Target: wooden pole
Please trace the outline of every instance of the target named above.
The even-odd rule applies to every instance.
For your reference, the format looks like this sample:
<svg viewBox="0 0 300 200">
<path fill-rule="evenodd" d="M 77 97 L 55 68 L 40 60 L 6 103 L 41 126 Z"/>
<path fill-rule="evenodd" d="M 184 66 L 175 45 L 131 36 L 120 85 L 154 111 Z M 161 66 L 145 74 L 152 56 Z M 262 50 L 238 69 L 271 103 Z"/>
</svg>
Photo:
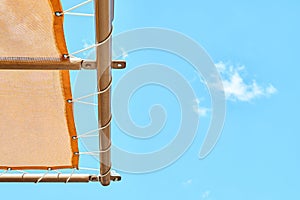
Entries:
<svg viewBox="0 0 300 200">
<path fill-rule="evenodd" d="M 113 9 L 114 0 L 95 0 L 95 16 L 96 38 L 96 43 L 103 43 L 97 47 L 96 52 L 97 75 L 98 83 L 98 91 L 106 91 L 98 95 L 98 124 L 99 128 L 106 127 L 99 131 L 100 165 L 100 172 L 101 178 L 100 180 L 102 185 L 106 186 L 110 184 L 111 176 L 110 172 L 111 168 L 111 153 L 110 149 L 111 143 L 110 129 L 111 113 L 111 92 L 110 87 L 112 79 L 111 72 L 112 55 L 111 40 L 112 27 L 113 13 Z"/>
<path fill-rule="evenodd" d="M 51 62 L 47 63 L 45 62 L 41 63 L 35 62 L 27 62 L 29 63 L 23 62 L 0 62 L 0 70 L 80 70 L 82 65 L 82 61 L 78 61 L 74 62 Z"/>
<path fill-rule="evenodd" d="M 100 179 L 101 181 L 101 176 L 88 174 L 33 174 L 26 173 L 22 174 L 1 174 L 0 177 L 0 182 L 14 182 L 18 183 L 25 182 L 30 182 L 34 183 L 41 182 L 58 182 L 64 183 L 68 182 L 73 183 L 71 182 L 78 183 L 99 182 Z M 118 174 L 112 174 L 110 177 L 112 181 L 120 181 L 122 177 Z"/>
<path fill-rule="evenodd" d="M 94 182 L 99 181 L 99 177 L 95 175 L 83 174 L 49 174 L 45 175 L 41 174 L 4 174 L 0 176 L 0 182 L 30 182 L 34 183 L 41 182 L 60 182 L 64 183 L 68 182 L 79 182 L 83 183 Z"/>
</svg>

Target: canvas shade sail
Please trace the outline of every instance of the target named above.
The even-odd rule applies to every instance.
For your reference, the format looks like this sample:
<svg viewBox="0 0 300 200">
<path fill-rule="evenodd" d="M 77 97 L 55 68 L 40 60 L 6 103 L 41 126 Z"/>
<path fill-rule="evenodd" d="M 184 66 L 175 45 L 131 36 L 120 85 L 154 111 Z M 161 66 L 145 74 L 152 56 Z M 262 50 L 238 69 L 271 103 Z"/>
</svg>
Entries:
<svg viewBox="0 0 300 200">
<path fill-rule="evenodd" d="M 72 104 L 67 101 L 72 98 L 70 83 L 69 70 L 0 70 L 0 169 L 47 169 L 78 168 L 78 146 L 76 138 L 76 131 L 74 121 Z M 63 16 L 56 16 L 54 12 L 62 12 L 62 8 L 59 0 L 1 0 L 0 9 L 0 65 L 5 66 L 30 65 L 35 66 L 39 69 L 43 69 L 43 66 L 52 65 L 75 65 L 67 58 L 68 53 L 64 37 L 63 26 Z"/>
</svg>

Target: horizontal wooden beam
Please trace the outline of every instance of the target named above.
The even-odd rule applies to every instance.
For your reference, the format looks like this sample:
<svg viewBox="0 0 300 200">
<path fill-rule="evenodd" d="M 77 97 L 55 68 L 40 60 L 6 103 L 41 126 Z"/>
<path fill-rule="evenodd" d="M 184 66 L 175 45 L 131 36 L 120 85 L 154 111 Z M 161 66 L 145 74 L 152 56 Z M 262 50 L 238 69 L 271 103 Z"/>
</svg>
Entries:
<svg viewBox="0 0 300 200">
<path fill-rule="evenodd" d="M 80 69 L 89 70 L 96 70 L 97 66 L 96 61 L 90 60 L 77 60 L 79 61 L 72 62 L 52 63 L 28 63 L 24 62 L 22 63 L 4 62 L 0 62 L 0 70 L 82 70 Z M 126 66 L 126 61 L 122 60 L 118 61 L 112 61 L 111 65 L 113 69 L 124 69 Z"/>
<path fill-rule="evenodd" d="M 48 62 L 31 62 L 0 62 L 0 70 L 80 70 L 81 68 L 82 61 L 77 61 L 73 62 Z"/>
<path fill-rule="evenodd" d="M 44 182 L 53 183 L 64 183 L 68 182 L 73 183 L 82 183 L 95 182 L 99 182 L 100 178 L 101 177 L 96 175 L 82 174 L 45 174 L 2 174 L 0 177 L 0 182 L 23 182 L 40 183 Z M 112 175 L 111 180 L 116 181 L 120 181 L 122 177 L 118 176 L 113 176 Z"/>
</svg>

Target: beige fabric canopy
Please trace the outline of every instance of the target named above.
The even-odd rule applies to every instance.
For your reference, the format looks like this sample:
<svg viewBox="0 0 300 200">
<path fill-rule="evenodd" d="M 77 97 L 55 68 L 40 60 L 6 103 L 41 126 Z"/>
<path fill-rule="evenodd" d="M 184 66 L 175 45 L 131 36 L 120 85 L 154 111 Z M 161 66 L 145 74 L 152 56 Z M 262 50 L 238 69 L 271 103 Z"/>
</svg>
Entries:
<svg viewBox="0 0 300 200">
<path fill-rule="evenodd" d="M 47 169 L 78 168 L 78 145 L 77 143 L 72 104 L 67 101 L 72 98 L 70 83 L 69 70 L 0 70 L 0 169 Z M 59 0 L 1 0 L 0 11 L 0 66 L 22 66 L 31 65 L 40 68 L 49 65 L 73 65 L 67 56 L 68 54 L 63 32 L 63 16 L 58 16 L 54 13 L 63 11 Z"/>
</svg>

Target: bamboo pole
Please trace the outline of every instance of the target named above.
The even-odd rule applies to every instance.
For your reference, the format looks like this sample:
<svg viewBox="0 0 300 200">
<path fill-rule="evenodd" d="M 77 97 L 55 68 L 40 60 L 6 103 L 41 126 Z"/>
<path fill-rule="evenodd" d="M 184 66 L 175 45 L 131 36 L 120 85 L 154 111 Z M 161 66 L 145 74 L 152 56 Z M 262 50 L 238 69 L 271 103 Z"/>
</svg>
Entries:
<svg viewBox="0 0 300 200">
<path fill-rule="evenodd" d="M 100 165 L 100 171 L 101 177 L 100 181 L 102 185 L 106 186 L 110 184 L 111 176 L 110 172 L 111 166 L 111 153 L 110 149 L 111 141 L 110 131 L 111 111 L 111 90 L 107 89 L 110 85 L 112 80 L 111 73 L 112 54 L 111 45 L 111 40 L 110 36 L 112 32 L 113 8 L 114 0 L 95 0 L 95 16 L 96 38 L 96 43 L 103 43 L 103 45 L 99 45 L 96 50 L 97 77 L 98 81 L 98 91 L 102 91 L 106 90 L 107 91 L 98 95 L 98 124 L 99 128 L 106 127 L 99 131 Z"/>
</svg>

